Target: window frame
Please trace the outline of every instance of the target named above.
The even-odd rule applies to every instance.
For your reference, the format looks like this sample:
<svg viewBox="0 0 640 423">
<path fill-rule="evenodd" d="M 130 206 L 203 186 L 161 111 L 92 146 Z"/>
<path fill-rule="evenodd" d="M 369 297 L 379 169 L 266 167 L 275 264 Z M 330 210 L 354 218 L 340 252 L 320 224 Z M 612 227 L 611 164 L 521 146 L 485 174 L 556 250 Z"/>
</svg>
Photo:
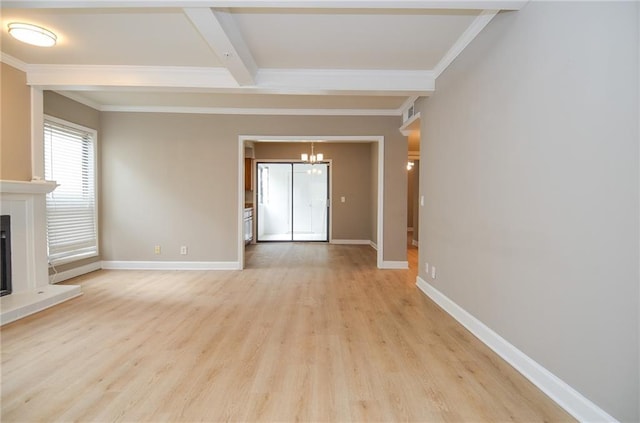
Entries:
<svg viewBox="0 0 640 423">
<path fill-rule="evenodd" d="M 100 234 L 99 211 L 99 194 L 98 190 L 99 184 L 98 159 L 98 130 L 88 127 L 50 115 L 44 114 L 43 119 L 42 131 L 43 137 L 42 149 L 43 159 L 43 175 L 46 175 L 45 151 L 46 145 L 45 129 L 47 122 L 64 126 L 90 134 L 93 151 L 93 180 L 94 202 L 94 213 L 96 248 L 94 252 L 81 253 L 55 260 L 53 264 L 49 252 L 49 240 L 47 235 L 47 258 L 50 267 L 62 265 L 100 256 Z M 46 230 L 48 234 L 48 209 L 45 203 L 45 210 L 47 218 Z M 55 190 L 51 193 L 55 194 Z"/>
</svg>

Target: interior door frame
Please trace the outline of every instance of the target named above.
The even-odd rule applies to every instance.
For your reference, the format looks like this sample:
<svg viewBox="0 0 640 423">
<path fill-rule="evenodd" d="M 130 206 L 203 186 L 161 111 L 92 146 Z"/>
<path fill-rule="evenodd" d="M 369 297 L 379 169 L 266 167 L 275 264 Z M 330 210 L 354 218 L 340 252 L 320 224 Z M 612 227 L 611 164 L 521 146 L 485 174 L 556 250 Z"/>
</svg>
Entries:
<svg viewBox="0 0 640 423">
<path fill-rule="evenodd" d="M 323 141 L 353 143 L 362 142 L 369 143 L 374 142 L 378 144 L 377 205 L 377 220 L 376 224 L 377 238 L 375 246 L 377 253 L 377 268 L 384 268 L 384 233 L 383 229 L 384 215 L 384 136 L 367 135 L 359 136 L 307 136 L 303 135 L 293 136 L 239 135 L 237 149 L 237 169 L 238 174 L 237 195 L 237 259 L 238 269 L 244 269 L 243 213 L 244 209 L 244 174 L 245 142 L 279 142 L 300 143 L 319 142 Z"/>
<path fill-rule="evenodd" d="M 331 192 L 332 194 L 333 178 L 332 166 L 333 164 L 332 159 L 326 159 L 321 162 L 328 165 L 328 187 L 327 199 L 329 212 L 327 218 L 327 241 L 296 241 L 292 239 L 291 241 L 259 241 L 262 242 L 324 242 L 333 243 L 332 232 L 333 218 L 332 214 L 333 210 Z M 276 163 L 291 164 L 293 169 L 293 164 L 305 164 L 308 163 L 300 160 L 282 159 L 253 159 L 252 162 L 254 179 L 256 184 L 253 193 L 253 201 L 254 207 L 257 203 L 258 177 L 258 163 Z M 257 230 L 258 214 L 256 210 L 254 213 L 254 243 L 257 242 Z M 292 226 L 293 224 L 293 212 L 292 214 Z"/>
</svg>

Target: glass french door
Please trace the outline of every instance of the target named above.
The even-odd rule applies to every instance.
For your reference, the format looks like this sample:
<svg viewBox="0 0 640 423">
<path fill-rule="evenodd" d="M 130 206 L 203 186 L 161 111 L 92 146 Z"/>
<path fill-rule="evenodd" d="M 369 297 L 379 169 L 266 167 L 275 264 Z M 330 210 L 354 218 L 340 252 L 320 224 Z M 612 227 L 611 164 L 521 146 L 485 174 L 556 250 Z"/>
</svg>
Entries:
<svg viewBox="0 0 640 423">
<path fill-rule="evenodd" d="M 329 174 L 329 165 L 325 163 L 308 164 L 304 163 L 259 163 L 257 165 L 257 241 L 328 241 L 328 232 L 329 216 L 328 212 Z"/>
</svg>

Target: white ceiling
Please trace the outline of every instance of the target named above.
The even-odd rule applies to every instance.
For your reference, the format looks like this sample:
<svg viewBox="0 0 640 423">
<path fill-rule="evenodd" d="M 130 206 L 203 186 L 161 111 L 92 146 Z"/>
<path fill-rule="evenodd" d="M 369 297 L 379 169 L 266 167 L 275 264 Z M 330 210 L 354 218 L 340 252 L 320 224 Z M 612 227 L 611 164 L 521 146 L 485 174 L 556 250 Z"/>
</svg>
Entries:
<svg viewBox="0 0 640 423">
<path fill-rule="evenodd" d="M 1 43 L 2 61 L 27 71 L 28 84 L 46 89 L 52 89 L 101 110 L 143 110 L 194 111 L 202 113 L 246 113 L 372 115 L 400 115 L 405 107 L 418 96 L 432 94 L 437 77 L 499 10 L 513 10 L 522 7 L 522 1 L 443 0 L 439 1 L 331 0 L 318 1 L 290 0 L 179 1 L 165 0 L 109 1 L 74 0 L 58 1 L 36 0 L 4 1 L 1 8 L 2 34 Z M 33 23 L 48 28 L 58 35 L 58 45 L 48 49 L 21 44 L 7 34 L 7 23 L 16 21 Z"/>
</svg>

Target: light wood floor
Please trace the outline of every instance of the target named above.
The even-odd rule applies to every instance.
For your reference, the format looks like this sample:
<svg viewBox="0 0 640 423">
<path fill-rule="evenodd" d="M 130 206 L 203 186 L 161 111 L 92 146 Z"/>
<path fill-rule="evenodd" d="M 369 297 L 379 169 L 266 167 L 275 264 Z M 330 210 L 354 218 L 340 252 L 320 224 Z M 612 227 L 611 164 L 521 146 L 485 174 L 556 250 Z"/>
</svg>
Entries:
<svg viewBox="0 0 640 423">
<path fill-rule="evenodd" d="M 369 247 L 310 243 L 294 244 L 267 244 L 248 248 L 246 271 L 102 271 L 71 281 L 83 284 L 83 296 L 2 328 L 1 421 L 317 421 L 532 422 L 572 420 L 562 410 L 437 307 L 415 287 L 415 270 L 376 270 L 374 251 Z"/>
</svg>

